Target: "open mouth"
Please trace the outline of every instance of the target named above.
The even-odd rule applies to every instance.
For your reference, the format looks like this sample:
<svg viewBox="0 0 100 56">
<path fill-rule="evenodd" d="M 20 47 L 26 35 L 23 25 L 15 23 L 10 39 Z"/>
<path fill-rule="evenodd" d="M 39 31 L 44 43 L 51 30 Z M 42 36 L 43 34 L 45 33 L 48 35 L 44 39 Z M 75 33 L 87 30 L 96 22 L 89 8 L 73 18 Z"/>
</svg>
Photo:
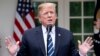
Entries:
<svg viewBox="0 0 100 56">
<path fill-rule="evenodd" d="M 51 19 L 47 21 L 52 21 L 52 19 Z"/>
</svg>

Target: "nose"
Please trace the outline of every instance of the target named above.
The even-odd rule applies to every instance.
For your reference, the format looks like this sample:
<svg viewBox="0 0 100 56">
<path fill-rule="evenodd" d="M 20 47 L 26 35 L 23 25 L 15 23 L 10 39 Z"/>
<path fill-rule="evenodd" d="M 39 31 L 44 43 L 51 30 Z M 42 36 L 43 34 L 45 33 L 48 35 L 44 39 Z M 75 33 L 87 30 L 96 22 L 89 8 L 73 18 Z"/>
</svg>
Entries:
<svg viewBox="0 0 100 56">
<path fill-rule="evenodd" d="M 48 13 L 48 17 L 50 18 L 51 17 L 51 13 Z"/>
</svg>

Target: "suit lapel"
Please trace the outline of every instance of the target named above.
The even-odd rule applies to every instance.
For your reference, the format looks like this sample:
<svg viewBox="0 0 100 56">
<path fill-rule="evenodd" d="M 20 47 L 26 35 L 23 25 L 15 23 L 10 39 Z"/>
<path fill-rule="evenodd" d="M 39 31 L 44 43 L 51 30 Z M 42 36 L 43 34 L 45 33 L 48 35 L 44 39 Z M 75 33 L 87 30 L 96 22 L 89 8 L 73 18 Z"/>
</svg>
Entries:
<svg viewBox="0 0 100 56">
<path fill-rule="evenodd" d="M 46 54 L 44 41 L 43 36 L 42 29 L 43 28 L 39 27 L 36 33 L 36 34 L 40 34 L 38 35 L 37 36 L 39 44 L 39 46 L 40 46 L 42 51 L 44 55 L 45 56 Z M 59 48 L 60 43 L 61 33 L 59 29 L 57 28 L 59 27 L 56 27 L 55 32 L 56 32 L 55 35 L 55 53 L 54 54 L 56 55 Z"/>
<path fill-rule="evenodd" d="M 46 54 L 44 42 L 43 36 L 42 29 L 40 26 L 37 31 L 37 33 L 39 45 L 40 46 L 42 51 L 44 55 L 45 56 Z"/>
<path fill-rule="evenodd" d="M 57 26 L 55 32 L 56 32 L 55 36 L 56 34 L 55 39 L 55 54 L 56 56 L 60 43 L 61 34 L 59 29 L 58 28 Z"/>
</svg>

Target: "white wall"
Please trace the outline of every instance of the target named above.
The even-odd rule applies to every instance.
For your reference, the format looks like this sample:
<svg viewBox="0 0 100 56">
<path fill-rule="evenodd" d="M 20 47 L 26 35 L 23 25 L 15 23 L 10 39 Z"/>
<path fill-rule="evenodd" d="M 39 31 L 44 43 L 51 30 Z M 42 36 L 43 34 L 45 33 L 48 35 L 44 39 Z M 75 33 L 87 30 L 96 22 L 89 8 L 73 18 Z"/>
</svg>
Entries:
<svg viewBox="0 0 100 56">
<path fill-rule="evenodd" d="M 6 36 L 7 36 L 11 35 L 13 30 L 13 25 L 12 27 L 14 20 L 14 19 L 16 8 L 17 0 L 0 0 L 0 31 L 1 45 L 0 52 L 0 56 L 9 56 L 8 53 L 7 49 L 6 48 L 4 40 Z"/>
</svg>

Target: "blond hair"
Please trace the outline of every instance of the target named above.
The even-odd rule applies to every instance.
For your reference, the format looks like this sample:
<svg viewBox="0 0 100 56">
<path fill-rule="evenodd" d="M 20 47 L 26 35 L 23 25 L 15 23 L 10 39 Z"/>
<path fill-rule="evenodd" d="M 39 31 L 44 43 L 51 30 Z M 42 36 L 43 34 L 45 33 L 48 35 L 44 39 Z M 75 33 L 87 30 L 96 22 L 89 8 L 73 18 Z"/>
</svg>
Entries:
<svg viewBox="0 0 100 56">
<path fill-rule="evenodd" d="M 56 12 L 56 4 L 54 3 L 43 3 L 39 5 L 38 8 L 38 15 L 40 10 L 41 11 L 44 7 L 49 7 L 49 6 L 53 7 Z"/>
</svg>

